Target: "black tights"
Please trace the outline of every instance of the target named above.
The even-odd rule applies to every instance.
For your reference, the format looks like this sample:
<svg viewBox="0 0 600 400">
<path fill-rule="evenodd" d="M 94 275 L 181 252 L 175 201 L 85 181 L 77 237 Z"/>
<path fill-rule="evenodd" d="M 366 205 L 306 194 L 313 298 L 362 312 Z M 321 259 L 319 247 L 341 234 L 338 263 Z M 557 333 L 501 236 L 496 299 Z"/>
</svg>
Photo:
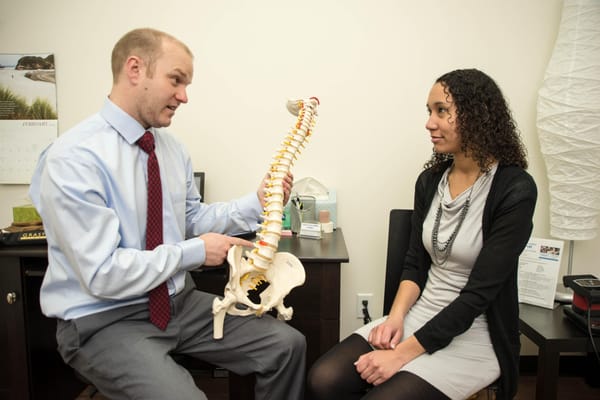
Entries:
<svg viewBox="0 0 600 400">
<path fill-rule="evenodd" d="M 382 384 L 374 386 L 364 381 L 356 371 L 354 363 L 362 354 L 372 351 L 371 347 L 361 335 L 353 334 L 338 344 L 316 361 L 309 372 L 307 379 L 307 398 L 313 400 L 350 399 L 373 400 L 389 400 L 393 399 L 412 400 L 448 400 L 447 396 L 421 378 L 409 372 L 403 371 L 398 372 Z"/>
</svg>

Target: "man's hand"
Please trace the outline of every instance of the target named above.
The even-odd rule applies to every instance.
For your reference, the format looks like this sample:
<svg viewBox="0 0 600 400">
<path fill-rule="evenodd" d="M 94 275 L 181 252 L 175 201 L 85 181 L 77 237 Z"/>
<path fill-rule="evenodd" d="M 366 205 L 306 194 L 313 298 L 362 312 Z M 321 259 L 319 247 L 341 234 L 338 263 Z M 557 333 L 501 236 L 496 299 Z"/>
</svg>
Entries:
<svg viewBox="0 0 600 400">
<path fill-rule="evenodd" d="M 229 249 L 235 245 L 238 245 L 252 248 L 253 244 L 251 241 L 216 233 L 207 233 L 198 237 L 204 241 L 205 251 L 205 259 L 204 266 L 218 266 L 223 264 L 227 256 Z"/>
<path fill-rule="evenodd" d="M 293 174 L 288 171 L 282 182 L 284 193 L 283 205 L 285 206 L 289 200 L 293 183 Z M 264 208 L 265 204 L 265 192 L 266 184 L 270 179 L 270 175 L 271 174 L 267 173 L 261 182 L 257 191 L 257 194 L 261 204 Z"/>
</svg>

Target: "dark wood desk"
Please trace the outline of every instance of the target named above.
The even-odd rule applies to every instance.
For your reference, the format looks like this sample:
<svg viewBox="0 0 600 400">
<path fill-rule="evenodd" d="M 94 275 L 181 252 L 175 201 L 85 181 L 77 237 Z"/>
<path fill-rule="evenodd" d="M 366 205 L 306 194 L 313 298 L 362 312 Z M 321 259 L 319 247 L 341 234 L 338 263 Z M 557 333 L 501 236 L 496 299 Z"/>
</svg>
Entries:
<svg viewBox="0 0 600 400">
<path fill-rule="evenodd" d="M 589 352 L 593 351 L 591 340 L 585 333 L 568 320 L 563 311 L 563 306 L 558 306 L 552 310 L 527 304 L 520 304 L 520 331 L 538 346 L 537 378 L 536 387 L 536 400 L 542 400 L 557 399 L 557 387 L 559 372 L 559 360 L 561 352 Z M 594 337 L 596 346 L 600 346 L 600 337 Z"/>
<path fill-rule="evenodd" d="M 47 263 L 47 246 L 28 246 L 10 247 L 0 246 L 0 353 L 4 357 L 0 365 L 0 399 L 16 400 L 39 399 L 72 399 L 82 388 L 82 384 L 75 378 L 71 369 L 63 363 L 56 350 L 55 331 L 55 320 L 42 315 L 39 306 L 39 288 Z M 305 334 L 307 341 L 307 366 L 311 365 L 322 354 L 339 341 L 340 281 L 341 264 L 349 261 L 342 230 L 338 229 L 330 234 L 324 234 L 321 240 L 306 239 L 296 237 L 282 238 L 279 244 L 279 250 L 295 254 L 303 263 L 306 273 L 305 285 L 294 289 L 286 298 L 285 304 L 294 308 L 293 318 L 289 323 Z M 200 289 L 222 295 L 227 276 L 227 270 L 193 273 L 195 280 Z"/>
</svg>

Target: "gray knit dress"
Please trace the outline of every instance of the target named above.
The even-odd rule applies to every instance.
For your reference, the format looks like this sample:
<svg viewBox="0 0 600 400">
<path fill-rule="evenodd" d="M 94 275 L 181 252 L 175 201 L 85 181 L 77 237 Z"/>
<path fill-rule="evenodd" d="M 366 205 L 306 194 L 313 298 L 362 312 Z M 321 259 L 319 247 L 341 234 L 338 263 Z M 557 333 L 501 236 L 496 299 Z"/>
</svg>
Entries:
<svg viewBox="0 0 600 400">
<path fill-rule="evenodd" d="M 485 203 L 497 166 L 495 165 L 489 173 L 483 175 L 469 188 L 452 200 L 448 187 L 448 170 L 444 173 L 423 226 L 423 244 L 433 259 L 427 282 L 422 294 L 405 317 L 404 339 L 409 337 L 429 320 L 456 298 L 465 285 L 482 245 L 482 217 Z M 464 333 L 454 338 L 450 344 L 432 354 L 424 353 L 406 365 L 402 369 L 419 376 L 434 386 L 452 399 L 465 399 L 495 381 L 500 375 L 500 368 L 491 343 L 486 317 L 483 313 L 475 319 L 471 327 Z M 470 204 L 447 258 L 433 252 L 432 237 L 439 205 L 441 200 L 443 210 L 439 219 L 438 248 L 443 248 L 442 244 L 449 239 L 460 220 L 461 210 L 469 197 Z M 385 316 L 358 329 L 355 333 L 362 335 L 366 340 L 371 329 L 384 321 Z"/>
</svg>

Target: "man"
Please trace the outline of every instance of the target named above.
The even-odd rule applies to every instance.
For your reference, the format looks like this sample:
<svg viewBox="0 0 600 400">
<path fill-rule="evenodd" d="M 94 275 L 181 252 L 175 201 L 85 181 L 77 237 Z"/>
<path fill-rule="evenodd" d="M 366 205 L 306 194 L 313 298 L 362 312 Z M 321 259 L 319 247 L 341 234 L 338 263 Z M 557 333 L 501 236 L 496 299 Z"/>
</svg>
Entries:
<svg viewBox="0 0 600 400">
<path fill-rule="evenodd" d="M 48 243 L 49 265 L 41 288 L 40 301 L 44 315 L 57 318 L 58 349 L 64 360 L 111 399 L 204 399 L 189 373 L 174 362 L 170 353 L 185 353 L 226 368 L 239 374 L 256 373 L 255 395 L 257 399 L 302 399 L 305 362 L 305 339 L 300 333 L 282 322 L 270 317 L 227 317 L 224 339 L 217 341 L 212 338 L 212 295 L 195 290 L 188 271 L 199 267 L 221 265 L 232 245 L 252 246 L 250 242 L 229 235 L 256 229 L 264 202 L 264 180 L 257 192 L 228 203 L 203 204 L 194 185 L 192 163 L 184 147 L 162 128 L 169 126 L 178 106 L 188 102 L 186 90 L 193 77 L 193 57 L 186 45 L 168 34 L 151 29 L 137 29 L 128 33 L 117 42 L 112 53 L 113 87 L 100 112 L 85 120 L 58 138 L 42 155 L 32 180 L 30 195 L 44 222 Z M 158 322 L 150 299 L 162 287 L 167 317 Z M 288 176 L 284 184 L 287 202 L 293 178 Z"/>
</svg>

